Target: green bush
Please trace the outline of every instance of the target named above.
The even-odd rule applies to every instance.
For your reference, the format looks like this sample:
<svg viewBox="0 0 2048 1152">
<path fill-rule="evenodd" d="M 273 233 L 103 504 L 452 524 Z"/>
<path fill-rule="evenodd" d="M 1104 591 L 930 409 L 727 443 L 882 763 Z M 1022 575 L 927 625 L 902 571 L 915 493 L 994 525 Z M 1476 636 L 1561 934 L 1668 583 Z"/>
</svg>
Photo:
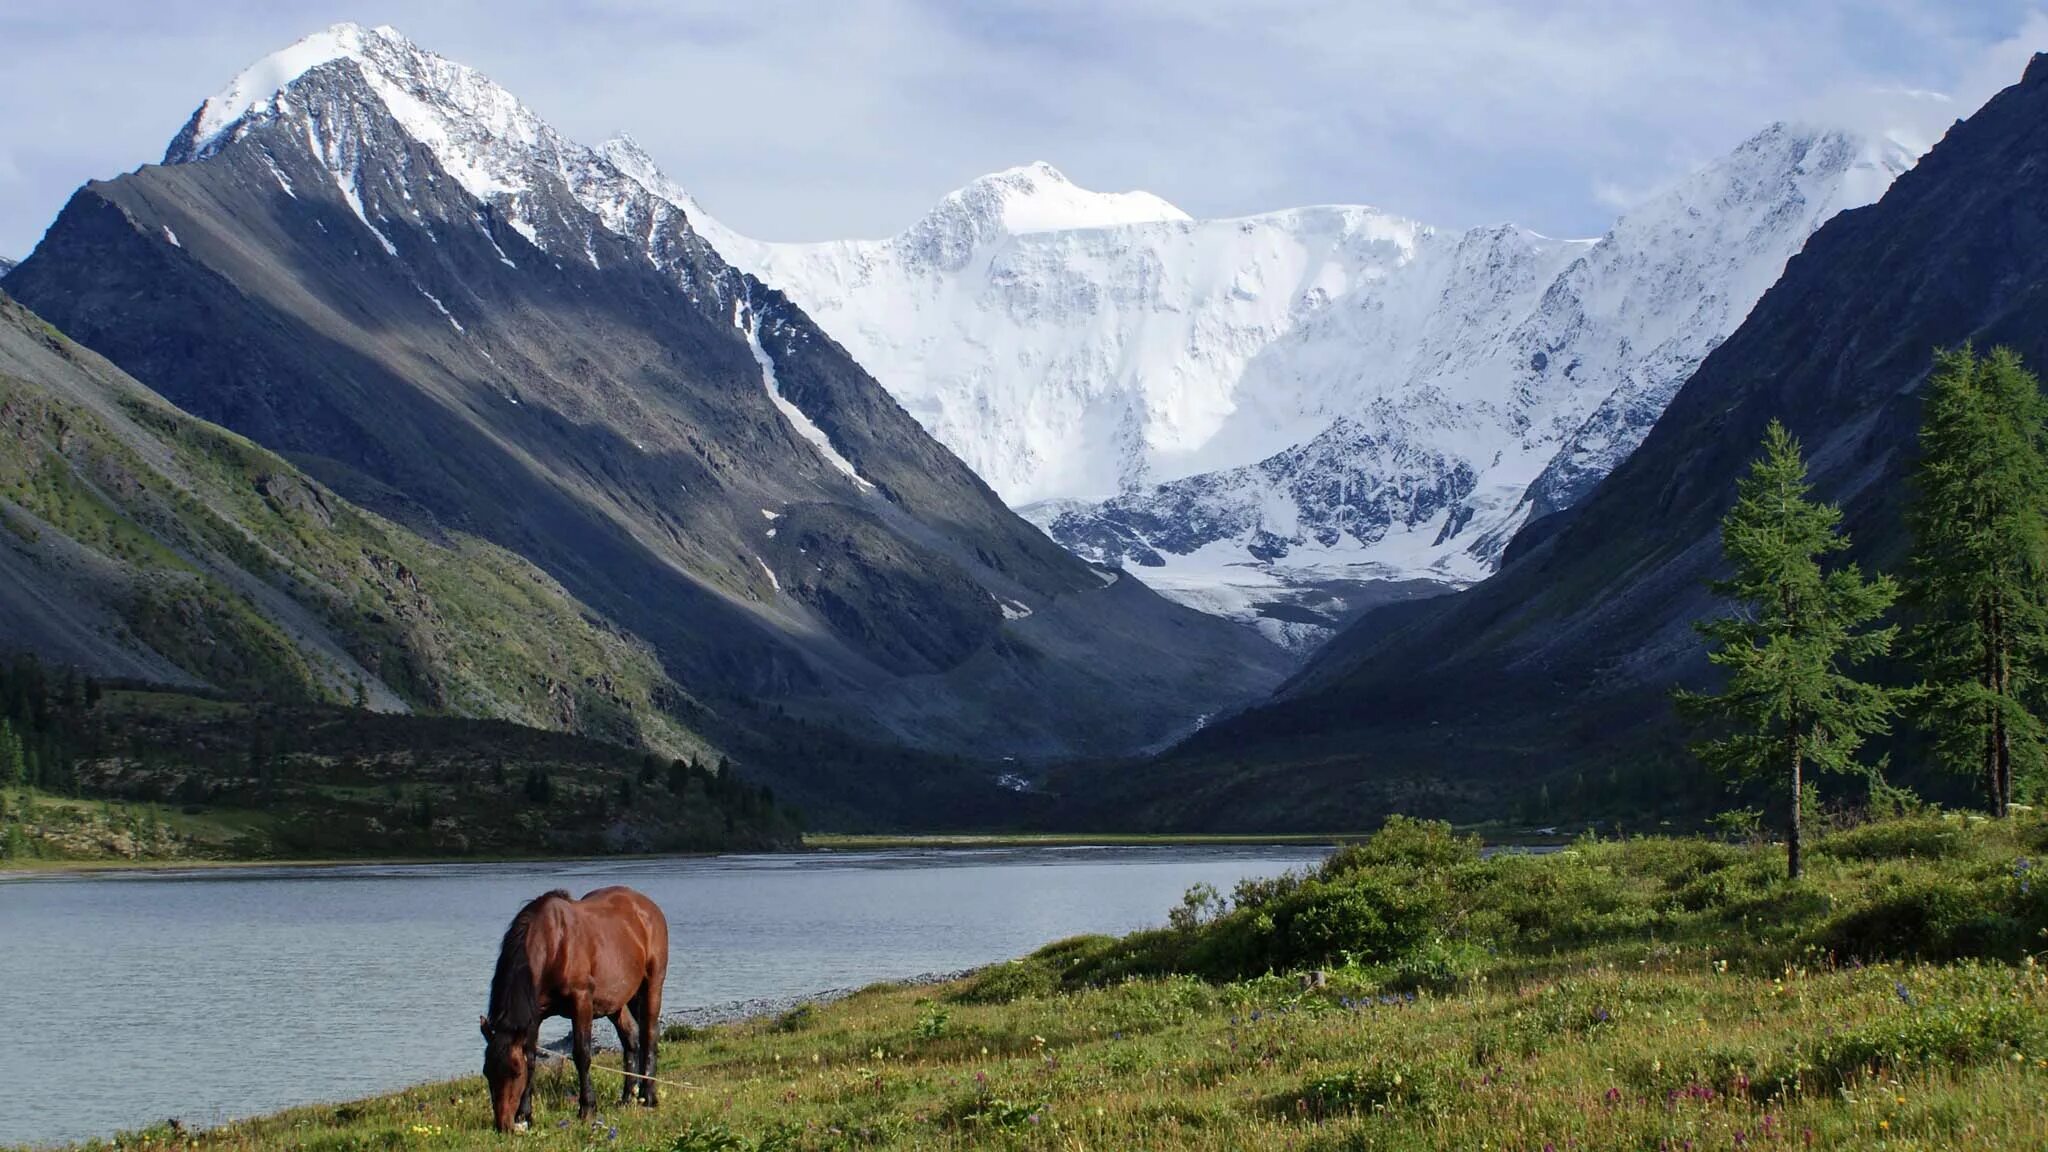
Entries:
<svg viewBox="0 0 2048 1152">
<path fill-rule="evenodd" d="M 1440 886 L 1375 872 L 1354 874 L 1341 884 L 1312 884 L 1281 906 L 1274 918 L 1282 927 L 1285 950 L 1277 967 L 1289 968 L 1346 962 L 1394 963 L 1429 939 L 1443 905 Z"/>
<path fill-rule="evenodd" d="M 1048 996 L 1059 990 L 1060 980 L 1054 969 L 1035 956 L 990 966 L 975 975 L 964 988 L 951 995 L 956 1002 L 972 1004 L 1006 1004 L 1021 1000 Z"/>
<path fill-rule="evenodd" d="M 1416 820 L 1395 814 L 1369 839 L 1363 843 L 1345 845 L 1326 860 L 1319 873 L 1323 880 L 1333 880 L 1355 871 L 1393 866 L 1427 869 L 1446 869 L 1479 860 L 1482 844 L 1478 836 L 1459 836 L 1445 822 Z"/>
<path fill-rule="evenodd" d="M 1840 913 L 1822 932 L 1823 944 L 1841 957 L 1862 959 L 1905 958 L 1936 961 L 1966 956 L 2000 956 L 2013 958 L 2027 946 L 2022 923 L 2001 905 L 1999 885 L 1948 872 L 1899 871 L 1881 877 L 1874 893 Z"/>
<path fill-rule="evenodd" d="M 1436 1115 L 1444 1109 L 1451 1096 L 1449 1081 L 1435 1068 L 1383 1055 L 1362 1066 L 1311 1078 L 1298 1091 L 1283 1093 L 1271 1102 L 1272 1110 L 1318 1121 L 1348 1115 L 1371 1115 L 1386 1112 L 1403 1112 Z"/>
<path fill-rule="evenodd" d="M 775 1031 L 789 1033 L 797 1032 L 809 1029 L 818 1023 L 822 1015 L 816 1003 L 807 1001 L 798 1004 L 777 1016 L 772 1020 L 772 1027 Z"/>
<path fill-rule="evenodd" d="M 1847 861 L 1867 861 L 1912 858 L 1940 860 L 1961 858 L 1969 852 L 1969 837 L 1959 823 L 1936 817 L 1915 817 L 1868 824 L 1822 837 L 1814 848 L 1816 854 Z"/>
</svg>

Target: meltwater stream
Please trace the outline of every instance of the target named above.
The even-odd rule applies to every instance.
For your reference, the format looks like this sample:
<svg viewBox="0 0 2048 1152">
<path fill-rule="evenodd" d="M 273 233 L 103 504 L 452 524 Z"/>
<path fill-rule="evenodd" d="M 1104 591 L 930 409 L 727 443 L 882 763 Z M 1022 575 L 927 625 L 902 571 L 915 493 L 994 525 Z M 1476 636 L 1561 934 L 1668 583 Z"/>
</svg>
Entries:
<svg viewBox="0 0 2048 1152">
<path fill-rule="evenodd" d="M 1273 874 L 1320 859 L 1320 848 L 1149 848 L 932 850 L 646 860 L 300 868 L 253 867 L 198 872 L 6 878 L 0 887 L 0 1145 L 52 1143 L 101 1136 L 172 1117 L 200 1126 L 299 1104 L 352 1098 L 478 1070 L 482 1048 L 476 1029 L 502 927 L 524 901 L 548 889 L 630 884 L 655 898 L 670 919 L 672 955 L 665 1005 L 672 1012 L 749 1000 L 784 998 L 974 966 L 1022 954 L 1058 937 L 1158 925 L 1186 887 L 1204 881 L 1226 890 L 1240 877 Z M 555 1020 L 543 1040 L 567 1030 Z"/>
</svg>

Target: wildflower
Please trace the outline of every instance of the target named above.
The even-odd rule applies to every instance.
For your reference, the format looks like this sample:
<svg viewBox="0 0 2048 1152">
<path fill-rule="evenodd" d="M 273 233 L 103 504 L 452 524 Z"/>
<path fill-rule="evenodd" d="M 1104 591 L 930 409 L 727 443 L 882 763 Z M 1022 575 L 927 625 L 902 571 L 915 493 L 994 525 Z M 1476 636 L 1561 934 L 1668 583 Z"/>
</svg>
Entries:
<svg viewBox="0 0 2048 1152">
<path fill-rule="evenodd" d="M 1906 984 L 1901 981 L 1895 984 L 1895 993 L 1902 1003 L 1911 1006 L 1914 1002 L 1911 993 Z"/>
</svg>

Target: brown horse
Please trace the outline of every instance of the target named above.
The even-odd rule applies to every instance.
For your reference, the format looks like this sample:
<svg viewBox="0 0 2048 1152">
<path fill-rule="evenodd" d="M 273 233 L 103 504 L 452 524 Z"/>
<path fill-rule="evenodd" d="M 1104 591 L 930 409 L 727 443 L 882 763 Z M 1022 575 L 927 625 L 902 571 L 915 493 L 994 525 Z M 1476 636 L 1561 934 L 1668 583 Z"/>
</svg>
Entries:
<svg viewBox="0 0 2048 1152">
<path fill-rule="evenodd" d="M 654 1075 L 663 987 L 669 954 L 668 931 L 662 911 L 644 895 L 625 887 L 606 887 L 575 901 L 562 889 L 542 895 L 521 908 L 505 932 L 491 986 L 488 1013 L 479 1019 L 486 1046 L 484 1070 L 490 1088 L 495 1126 L 499 1132 L 524 1131 L 531 1122 L 531 1102 L 540 1022 L 547 1017 L 569 1017 L 573 1028 L 573 1054 L 579 1077 L 579 1119 L 588 1119 L 596 1108 L 589 1075 L 592 1021 L 607 1016 L 617 1030 L 627 1073 L 620 1101 L 629 1104 L 637 1092 L 645 1107 L 658 1104 Z"/>
</svg>

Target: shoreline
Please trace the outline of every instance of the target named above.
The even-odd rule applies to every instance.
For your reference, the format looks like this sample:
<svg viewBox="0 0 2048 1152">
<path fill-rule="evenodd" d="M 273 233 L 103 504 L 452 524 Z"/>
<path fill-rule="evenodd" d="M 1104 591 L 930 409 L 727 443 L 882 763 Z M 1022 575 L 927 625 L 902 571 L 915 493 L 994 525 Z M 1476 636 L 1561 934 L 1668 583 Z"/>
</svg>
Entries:
<svg viewBox="0 0 2048 1152">
<path fill-rule="evenodd" d="M 957 850 L 1023 848 L 1253 847 L 1332 846 L 1364 838 L 1365 834 L 1282 833 L 1260 834 L 1076 834 L 934 833 L 930 834 L 819 834 L 795 848 L 744 852 L 696 852 L 569 855 L 341 857 L 282 859 L 111 859 L 7 861 L 0 869 L 0 883 L 39 879 L 81 878 L 126 873 L 153 875 L 195 874 L 239 870 L 307 870 L 445 865 L 490 865 L 580 863 L 705 859 L 726 856 L 773 856 L 918 849 Z"/>
</svg>

